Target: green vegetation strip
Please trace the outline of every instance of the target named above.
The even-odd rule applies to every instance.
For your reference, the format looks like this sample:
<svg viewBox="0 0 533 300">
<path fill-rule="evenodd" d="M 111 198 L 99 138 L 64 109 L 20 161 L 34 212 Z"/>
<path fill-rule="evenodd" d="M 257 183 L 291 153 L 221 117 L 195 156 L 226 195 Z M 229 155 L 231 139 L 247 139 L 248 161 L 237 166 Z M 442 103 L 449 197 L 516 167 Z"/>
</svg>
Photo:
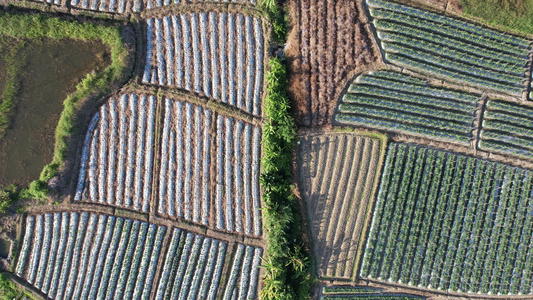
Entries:
<svg viewBox="0 0 533 300">
<path fill-rule="evenodd" d="M 529 254 L 533 241 L 531 237 L 533 232 L 533 175 L 530 171 L 484 160 L 414 145 L 390 143 L 379 193 L 361 268 L 361 276 L 386 281 L 433 289 L 484 294 L 500 294 L 505 295 L 532 294 L 531 277 L 533 266 L 533 260 Z"/>
<path fill-rule="evenodd" d="M 19 79 L 26 60 L 25 56 L 20 54 L 21 50 L 24 46 L 24 41 L 18 41 L 14 44 L 4 37 L 0 36 L 0 54 L 1 54 L 6 66 L 6 72 L 5 83 L 0 99 L 0 139 L 3 138 L 12 121 L 16 104 L 16 98 L 20 85 Z"/>
<path fill-rule="evenodd" d="M 47 181 L 56 176 L 63 165 L 69 151 L 67 145 L 69 137 L 80 129 L 76 126 L 76 117 L 79 107 L 79 100 L 88 96 L 94 91 L 98 91 L 102 94 L 108 92 L 112 83 L 122 77 L 125 68 L 127 52 L 124 46 L 120 26 L 107 26 L 69 21 L 42 15 L 22 15 L 3 13 L 0 16 L 0 35 L 5 35 L 17 38 L 29 38 L 46 37 L 54 39 L 68 39 L 99 40 L 110 47 L 112 62 L 110 66 L 103 71 L 95 74 L 88 74 L 76 87 L 76 91 L 68 96 L 64 102 L 64 108 L 56 129 L 54 155 L 52 162 L 45 167 L 41 174 L 39 179 L 31 183 L 27 192 L 23 193 L 24 197 L 41 198 L 46 198 L 48 194 Z"/>
<path fill-rule="evenodd" d="M 10 279 L 8 275 L 4 273 L 0 273 L 0 300 L 27 299 L 36 299 L 32 295 L 18 288 Z"/>
<path fill-rule="evenodd" d="M 289 100 L 287 95 L 288 77 L 286 67 L 280 59 L 272 58 L 269 63 L 270 69 L 267 75 L 267 96 L 264 103 L 266 122 L 264 126 L 263 146 L 264 150 L 262 161 L 263 172 L 261 176 L 261 183 L 263 190 L 263 207 L 264 225 L 267 236 L 268 246 L 264 263 L 266 272 L 261 293 L 261 299 L 305 299 L 309 297 L 311 281 L 309 275 L 309 259 L 304 249 L 302 240 L 301 217 L 298 203 L 292 191 L 292 156 L 296 134 L 296 129 L 294 121 L 289 111 Z"/>
</svg>

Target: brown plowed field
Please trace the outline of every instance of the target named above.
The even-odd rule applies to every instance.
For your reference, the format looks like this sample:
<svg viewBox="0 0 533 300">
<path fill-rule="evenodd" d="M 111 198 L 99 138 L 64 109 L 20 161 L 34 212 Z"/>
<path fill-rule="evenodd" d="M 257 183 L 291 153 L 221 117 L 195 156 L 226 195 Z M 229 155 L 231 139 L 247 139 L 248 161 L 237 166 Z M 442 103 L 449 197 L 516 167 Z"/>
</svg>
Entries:
<svg viewBox="0 0 533 300">
<path fill-rule="evenodd" d="M 377 61 L 378 46 L 372 41 L 368 28 L 361 20 L 366 20 L 366 16 L 361 11 L 354 0 L 291 0 L 289 3 L 292 27 L 289 34 L 286 52 L 286 56 L 290 62 L 290 91 L 293 101 L 295 116 L 299 125 L 304 126 L 319 126 L 331 123 L 331 119 L 339 96 L 346 84 L 356 73 L 366 69 Z"/>
</svg>

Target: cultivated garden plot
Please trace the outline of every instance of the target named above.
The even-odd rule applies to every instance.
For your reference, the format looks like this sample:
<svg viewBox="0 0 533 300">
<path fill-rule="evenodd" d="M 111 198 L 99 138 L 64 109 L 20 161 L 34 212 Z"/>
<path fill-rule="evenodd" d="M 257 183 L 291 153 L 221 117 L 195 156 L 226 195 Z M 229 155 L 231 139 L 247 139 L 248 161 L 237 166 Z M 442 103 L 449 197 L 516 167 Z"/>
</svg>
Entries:
<svg viewBox="0 0 533 300">
<path fill-rule="evenodd" d="M 377 71 L 358 76 L 350 86 L 340 102 L 338 112 L 334 119 L 341 124 L 369 127 L 389 131 L 405 133 L 424 137 L 465 144 L 469 144 L 473 137 L 475 114 L 481 95 L 477 95 L 445 88 L 429 86 L 425 81 L 402 74 L 390 71 Z"/>
<path fill-rule="evenodd" d="M 239 13 L 195 12 L 170 16 L 162 18 L 150 19 L 146 20 L 147 40 L 147 50 L 146 63 L 142 82 L 148 84 L 173 87 L 218 100 L 254 115 L 261 115 L 261 98 L 263 87 L 264 53 L 264 41 L 262 24 L 259 18 L 244 15 Z"/>
<path fill-rule="evenodd" d="M 352 300 L 364 299 L 369 300 L 407 300 L 426 299 L 423 297 L 411 295 L 401 294 L 386 293 L 381 289 L 363 286 L 347 286 L 338 285 L 334 286 L 321 287 L 319 300 L 349 299 Z"/>
<path fill-rule="evenodd" d="M 525 39 L 506 34 L 450 17 L 422 10 L 390 1 L 378 0 L 366 0 L 371 16 L 387 60 L 394 64 L 439 77 L 501 92 L 520 97 L 527 87 L 531 42 Z"/>
<path fill-rule="evenodd" d="M 27 216 L 21 251 L 15 271 L 16 275 L 20 277 L 52 299 L 149 299 L 157 267 L 157 263 L 166 229 L 166 227 L 118 217 L 84 212 L 57 212 Z"/>
<path fill-rule="evenodd" d="M 221 286 L 221 279 L 226 257 L 233 255 L 226 242 L 196 234 L 175 228 L 169 246 L 156 294 L 156 299 L 255 299 L 258 293 L 259 271 L 259 266 L 261 262 L 262 249 L 237 243 L 231 266 L 227 266 L 227 273 L 224 274 L 226 285 Z"/>
<path fill-rule="evenodd" d="M 186 5 L 192 3 L 217 3 L 224 4 L 228 3 L 241 4 L 246 5 L 246 4 L 255 6 L 257 4 L 257 0 L 145 0 L 146 9 L 152 9 L 156 8 L 170 5 L 175 4 L 181 4 Z"/>
<path fill-rule="evenodd" d="M 486 106 L 486 110 L 483 117 L 482 129 L 480 135 L 479 148 L 506 154 L 516 155 L 530 159 L 533 159 L 533 106 L 525 105 L 514 102 L 509 102 L 497 100 L 488 100 Z"/>
<path fill-rule="evenodd" d="M 260 211 L 261 205 L 259 181 L 261 146 L 261 129 L 248 123 L 228 117 L 187 102 L 173 100 L 166 98 L 164 106 L 164 115 L 161 152 L 161 163 L 159 183 L 158 213 L 173 218 L 180 218 L 222 230 L 260 236 L 262 228 Z"/>
<path fill-rule="evenodd" d="M 98 12 L 104 12 L 122 14 L 126 13 L 130 10 L 133 12 L 140 12 L 142 8 L 142 0 L 66 0 L 70 2 L 70 7 Z M 59 0 L 53 0 L 56 1 L 61 1 Z"/>
<path fill-rule="evenodd" d="M 335 111 L 338 99 L 347 81 L 352 79 L 354 72 L 360 72 L 377 61 L 378 50 L 373 45 L 368 25 L 364 24 L 359 18 L 363 13 L 354 0 L 292 0 L 287 2 L 290 10 L 291 22 L 291 28 L 288 38 L 285 53 L 291 68 L 289 91 L 292 95 L 294 108 L 294 114 L 298 124 L 304 126 L 318 126 L 329 124 Z"/>
<path fill-rule="evenodd" d="M 172 238 L 166 256 L 157 290 L 156 299 L 215 299 L 220 282 L 227 251 L 227 243 L 222 241 L 198 235 L 176 228 L 173 231 Z"/>
<path fill-rule="evenodd" d="M 156 97 L 152 96 L 131 94 L 126 94 L 116 98 L 111 98 L 108 102 L 101 106 L 99 111 L 94 116 L 87 131 L 82 152 L 79 176 L 74 199 L 76 201 L 87 201 L 138 210 L 145 212 L 149 211 L 153 166 L 153 157 Z"/>
<path fill-rule="evenodd" d="M 530 171 L 484 160 L 414 145 L 391 143 L 389 147 L 360 273 L 362 277 L 426 288 L 471 293 L 506 295 L 532 294 L 533 256 L 531 252 L 533 241 L 533 175 Z"/>
<path fill-rule="evenodd" d="M 381 140 L 347 133 L 338 133 L 303 137 L 300 143 L 299 171 L 302 184 L 302 195 L 306 203 L 313 243 L 313 250 L 317 265 L 318 276 L 324 278 L 347 279 L 354 278 L 357 266 L 356 258 L 359 248 L 359 243 L 365 218 L 368 212 L 367 207 L 372 200 L 377 180 L 378 166 L 381 154 Z"/>
</svg>

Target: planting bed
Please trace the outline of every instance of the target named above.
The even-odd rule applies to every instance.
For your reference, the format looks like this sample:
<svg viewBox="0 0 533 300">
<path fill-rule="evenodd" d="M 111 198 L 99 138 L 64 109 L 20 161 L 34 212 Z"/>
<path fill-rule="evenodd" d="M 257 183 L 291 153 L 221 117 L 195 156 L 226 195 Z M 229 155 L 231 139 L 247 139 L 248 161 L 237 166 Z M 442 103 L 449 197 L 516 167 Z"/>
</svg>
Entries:
<svg viewBox="0 0 533 300">
<path fill-rule="evenodd" d="M 318 126 L 330 123 L 337 104 L 337 100 L 348 80 L 352 79 L 355 73 L 368 69 L 369 65 L 376 62 L 378 50 L 374 47 L 370 38 L 371 33 L 361 20 L 363 13 L 356 5 L 356 1 L 348 0 L 327 1 L 321 0 L 294 0 L 289 2 L 292 27 L 289 34 L 286 55 L 290 62 L 290 85 L 289 90 L 292 95 L 297 123 L 303 126 Z"/>
<path fill-rule="evenodd" d="M 222 274 L 222 270 L 226 257 L 227 243 L 191 233 L 175 228 L 173 231 L 172 237 L 163 267 L 163 272 L 158 285 L 156 299 L 215 299 L 215 298 Z"/>
<path fill-rule="evenodd" d="M 156 100 L 154 96 L 127 94 L 121 96 L 117 99 L 113 98 L 109 99 L 94 116 L 87 131 L 82 151 L 79 177 L 74 198 L 75 201 L 87 201 L 144 211 L 148 211 L 151 192 L 154 139 L 155 115 Z"/>
<path fill-rule="evenodd" d="M 17 275 L 52 299 L 133 299 L 149 299 L 159 254 L 166 229 L 165 227 L 132 220 L 90 213 L 63 212 L 27 216 L 26 220 L 22 248 L 15 271 Z"/>
<path fill-rule="evenodd" d="M 222 230 L 260 236 L 261 232 L 260 195 L 259 180 L 261 145 L 261 129 L 248 123 L 225 116 L 186 102 L 172 100 L 167 98 L 165 101 L 159 187 L 158 213 L 174 218 L 181 218 L 205 225 L 210 225 Z"/>
<path fill-rule="evenodd" d="M 362 228 L 368 211 L 367 207 L 371 201 L 374 193 L 382 142 L 377 139 L 345 133 L 314 135 L 304 137 L 301 141 L 299 163 L 299 169 L 302 193 L 306 204 L 313 243 L 313 250 L 318 276 L 322 278 L 351 279 L 355 277 L 357 266 L 356 256 L 359 250 L 359 240 L 362 235 Z"/>
<path fill-rule="evenodd" d="M 501 153 L 515 155 L 532 159 L 533 155 L 533 107 L 529 105 L 525 105 L 513 102 L 509 102 L 497 100 L 489 100 L 486 105 L 487 109 L 484 113 L 479 145 L 480 148 Z"/>
<path fill-rule="evenodd" d="M 362 286 L 328 286 L 324 287 L 320 290 L 320 300 L 332 300 L 336 299 L 353 300 L 363 299 L 366 300 L 405 300 L 426 299 L 419 296 L 400 294 L 387 293 L 380 289 Z"/>
<path fill-rule="evenodd" d="M 531 49 L 531 44 L 528 40 L 502 33 L 460 20 L 389 1 L 379 0 L 366 0 L 379 38 L 387 60 L 394 64 L 433 75 L 439 77 L 497 91 L 519 96 L 525 91 L 528 78 L 529 60 Z"/>
<path fill-rule="evenodd" d="M 530 171 L 484 160 L 418 146 L 392 143 L 389 147 L 368 241 L 366 245 L 360 276 L 426 288 L 473 293 L 511 295 L 532 294 L 533 262 L 531 252 L 532 247 L 533 221 L 532 189 L 533 177 Z"/>
<path fill-rule="evenodd" d="M 389 131 L 407 133 L 437 139 L 465 144 L 469 144 L 473 136 L 475 114 L 481 95 L 477 95 L 449 89 L 429 86 L 425 81 L 402 74 L 390 71 L 378 71 L 358 76 L 350 86 L 340 102 L 339 111 L 335 118 L 336 122 L 343 124 L 368 127 Z"/>
<path fill-rule="evenodd" d="M 175 4 L 182 4 L 186 5 L 192 3 L 228 3 L 228 2 L 237 4 L 250 5 L 256 5 L 258 0 L 223 0 L 225 1 L 217 0 L 145 0 L 145 4 L 147 9 L 152 9 L 156 8 L 170 5 Z"/>
<path fill-rule="evenodd" d="M 244 15 L 239 13 L 195 12 L 147 20 L 147 52 L 145 68 L 142 82 L 148 84 L 173 87 L 218 100 L 254 115 L 261 115 L 261 99 L 263 87 L 263 75 L 265 50 L 262 24 L 259 18 Z"/>
<path fill-rule="evenodd" d="M 139 12 L 142 8 L 142 0 L 78 0 L 70 0 L 70 7 L 75 8 L 94 11 L 101 12 L 105 12 L 122 14 L 127 12 L 130 10 L 133 12 Z M 53 0 L 56 1 L 62 1 L 60 0 Z"/>
</svg>

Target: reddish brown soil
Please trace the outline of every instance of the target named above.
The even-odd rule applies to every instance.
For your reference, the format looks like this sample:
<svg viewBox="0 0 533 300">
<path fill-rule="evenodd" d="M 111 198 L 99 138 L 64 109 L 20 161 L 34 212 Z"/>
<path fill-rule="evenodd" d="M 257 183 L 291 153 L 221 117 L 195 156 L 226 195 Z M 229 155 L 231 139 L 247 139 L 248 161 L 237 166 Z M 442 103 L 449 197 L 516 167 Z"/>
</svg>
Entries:
<svg viewBox="0 0 533 300">
<path fill-rule="evenodd" d="M 370 64 L 376 62 L 378 50 L 370 37 L 367 25 L 361 21 L 368 19 L 354 0 L 290 0 L 289 4 L 292 27 L 289 34 L 286 52 L 286 56 L 290 63 L 290 84 L 289 91 L 292 98 L 297 123 L 302 126 L 319 126 L 331 123 L 331 119 L 339 97 L 347 82 L 352 79 L 355 73 L 367 69 Z"/>
</svg>

